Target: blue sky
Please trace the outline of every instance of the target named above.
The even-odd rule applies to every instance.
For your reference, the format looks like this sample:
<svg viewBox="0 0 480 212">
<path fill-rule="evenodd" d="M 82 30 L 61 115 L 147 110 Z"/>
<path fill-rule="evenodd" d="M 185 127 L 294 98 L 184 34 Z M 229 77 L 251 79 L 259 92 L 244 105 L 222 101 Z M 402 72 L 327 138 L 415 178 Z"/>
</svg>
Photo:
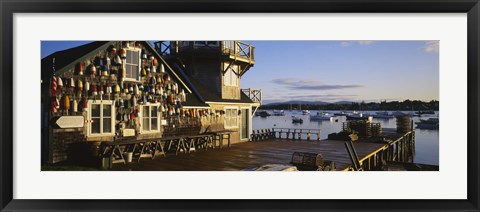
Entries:
<svg viewBox="0 0 480 212">
<path fill-rule="evenodd" d="M 262 89 L 265 103 L 299 100 L 334 102 L 339 101 L 355 101 L 378 102 L 382 100 L 420 100 L 427 101 L 439 99 L 439 42 L 433 41 L 244 41 L 255 46 L 255 57 L 256 63 L 241 79 L 241 88 L 257 88 Z M 89 41 L 74 42 L 42 42 L 41 57 L 45 57 L 54 52 L 84 44 Z"/>
</svg>

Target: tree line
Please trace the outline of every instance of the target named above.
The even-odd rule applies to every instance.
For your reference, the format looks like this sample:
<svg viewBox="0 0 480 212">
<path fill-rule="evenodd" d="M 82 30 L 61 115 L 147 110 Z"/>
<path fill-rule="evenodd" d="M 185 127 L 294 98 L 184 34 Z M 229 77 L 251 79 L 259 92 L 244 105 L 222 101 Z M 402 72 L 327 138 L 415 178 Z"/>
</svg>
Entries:
<svg viewBox="0 0 480 212">
<path fill-rule="evenodd" d="M 377 102 L 371 102 L 367 103 L 363 101 L 361 102 L 355 102 L 339 104 L 331 103 L 333 104 L 294 104 L 282 103 L 263 105 L 259 109 L 274 110 L 290 110 L 288 109 L 297 110 L 301 109 L 304 110 L 391 110 L 414 111 L 435 110 L 439 110 L 439 101 L 434 100 L 427 102 L 416 100 L 407 100 L 401 101 L 391 101 L 389 102 L 385 101 Z"/>
</svg>

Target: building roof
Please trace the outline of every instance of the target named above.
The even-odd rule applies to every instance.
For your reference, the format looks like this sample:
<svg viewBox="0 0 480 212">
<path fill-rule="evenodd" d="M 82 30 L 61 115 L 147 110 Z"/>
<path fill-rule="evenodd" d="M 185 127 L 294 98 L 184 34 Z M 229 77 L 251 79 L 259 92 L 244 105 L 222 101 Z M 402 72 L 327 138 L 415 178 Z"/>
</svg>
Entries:
<svg viewBox="0 0 480 212">
<path fill-rule="evenodd" d="M 53 69 L 53 65 L 55 65 L 55 75 L 60 75 L 65 72 L 74 67 L 77 62 L 85 60 L 95 55 L 100 51 L 106 49 L 110 45 L 117 41 L 96 41 L 87 44 L 72 48 L 56 52 L 42 59 L 41 66 L 41 75 L 42 79 L 46 79 L 52 76 Z M 150 43 L 146 41 L 141 41 L 148 50 L 157 56 L 160 60 L 165 66 L 166 71 L 179 81 L 179 83 L 182 87 L 186 89 L 186 92 L 191 93 L 192 91 L 167 63 L 162 56 L 158 54 L 158 53 Z"/>
</svg>

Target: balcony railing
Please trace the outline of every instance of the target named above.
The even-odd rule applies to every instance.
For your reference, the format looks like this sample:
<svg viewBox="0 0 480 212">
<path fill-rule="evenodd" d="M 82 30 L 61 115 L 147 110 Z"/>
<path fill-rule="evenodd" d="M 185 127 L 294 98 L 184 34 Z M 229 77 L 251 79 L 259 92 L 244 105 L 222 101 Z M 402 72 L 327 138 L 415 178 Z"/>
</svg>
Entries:
<svg viewBox="0 0 480 212">
<path fill-rule="evenodd" d="M 255 58 L 254 57 L 254 49 L 255 47 L 249 44 L 244 43 L 239 41 L 223 41 L 222 44 L 222 52 L 225 54 L 232 55 L 238 57 L 243 58 L 249 61 L 253 62 Z"/>
<path fill-rule="evenodd" d="M 243 93 L 247 95 L 254 103 L 259 103 L 261 106 L 262 102 L 262 93 L 261 89 L 256 89 L 248 88 L 246 89 L 241 89 Z"/>
</svg>

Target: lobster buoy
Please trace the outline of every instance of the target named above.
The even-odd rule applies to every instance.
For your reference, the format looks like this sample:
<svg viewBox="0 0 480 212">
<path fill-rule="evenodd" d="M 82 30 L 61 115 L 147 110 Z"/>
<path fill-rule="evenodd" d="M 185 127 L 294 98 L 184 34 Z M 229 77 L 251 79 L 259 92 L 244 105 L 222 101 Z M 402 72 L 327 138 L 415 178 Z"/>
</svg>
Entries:
<svg viewBox="0 0 480 212">
<path fill-rule="evenodd" d="M 100 84 L 99 94 L 102 96 L 103 94 L 104 96 L 104 88 L 103 84 Z"/>
<path fill-rule="evenodd" d="M 160 66 L 160 73 L 164 74 L 165 73 L 165 69 L 163 63 L 161 63 Z"/>
<path fill-rule="evenodd" d="M 107 94 L 111 94 L 112 92 L 112 88 L 109 83 L 107 83 L 106 92 Z"/>
<path fill-rule="evenodd" d="M 63 109 L 68 111 L 70 108 L 70 101 L 68 96 L 67 94 L 64 98 L 64 108 Z"/>
<path fill-rule="evenodd" d="M 75 87 L 75 82 L 73 78 L 70 78 L 70 87 L 73 88 Z"/>
<path fill-rule="evenodd" d="M 59 77 L 57 81 L 57 89 L 62 89 L 63 85 L 63 82 L 61 78 Z"/>
<path fill-rule="evenodd" d="M 90 75 L 94 77 L 96 74 L 96 68 L 94 64 L 92 64 L 94 63 L 90 64 L 90 69 L 89 67 Z"/>
<path fill-rule="evenodd" d="M 88 102 L 86 98 L 84 98 L 83 101 L 83 106 L 82 104 L 83 110 L 83 111 L 87 111 L 88 107 Z"/>
<path fill-rule="evenodd" d="M 123 47 L 120 51 L 120 56 L 122 59 L 126 59 L 127 57 L 126 49 L 124 48 Z"/>
<path fill-rule="evenodd" d="M 78 104 L 77 100 L 74 100 L 73 103 L 72 112 L 74 113 L 78 112 Z"/>
<path fill-rule="evenodd" d="M 120 56 L 116 55 L 118 56 L 115 56 L 114 61 L 115 65 L 119 65 L 122 64 L 122 60 L 121 60 Z"/>
<path fill-rule="evenodd" d="M 142 69 L 141 75 L 143 76 L 141 77 L 145 77 L 147 74 L 147 72 L 144 66 Z"/>
<path fill-rule="evenodd" d="M 133 93 L 134 90 L 132 85 L 129 85 L 128 88 L 129 89 L 129 93 Z"/>
<path fill-rule="evenodd" d="M 58 98 L 54 98 L 56 99 L 52 102 L 51 112 L 55 113 L 58 112 L 59 106 L 59 102 Z"/>
<path fill-rule="evenodd" d="M 78 92 L 80 92 L 80 94 L 83 90 L 83 82 L 80 80 L 78 80 L 77 84 Z"/>
<path fill-rule="evenodd" d="M 157 77 L 157 84 L 162 84 L 162 80 L 163 81 L 161 76 L 159 74 Z"/>
<path fill-rule="evenodd" d="M 94 83 L 92 86 L 92 95 L 94 96 L 98 95 L 97 88 L 97 87 Z"/>
<path fill-rule="evenodd" d="M 124 106 L 124 100 L 122 99 L 120 99 L 120 107 L 123 108 Z"/>
<path fill-rule="evenodd" d="M 139 93 L 139 88 L 137 84 L 135 84 L 134 91 L 134 95 L 138 95 Z"/>
<path fill-rule="evenodd" d="M 115 86 L 114 92 L 115 90 L 115 93 L 120 93 L 120 87 L 117 83 Z"/>
<path fill-rule="evenodd" d="M 87 92 L 88 93 L 90 89 L 90 85 L 88 81 L 86 81 L 85 84 L 84 89 L 85 87 L 85 92 Z"/>
<path fill-rule="evenodd" d="M 55 76 L 53 76 L 51 83 L 51 96 L 56 96 L 57 84 L 57 80 Z"/>
<path fill-rule="evenodd" d="M 103 65 L 102 68 L 102 76 L 109 76 L 108 69 L 106 65 Z"/>
<path fill-rule="evenodd" d="M 75 73 L 77 73 L 79 75 L 83 75 L 83 63 L 80 62 L 76 64 L 75 67 Z"/>
</svg>

